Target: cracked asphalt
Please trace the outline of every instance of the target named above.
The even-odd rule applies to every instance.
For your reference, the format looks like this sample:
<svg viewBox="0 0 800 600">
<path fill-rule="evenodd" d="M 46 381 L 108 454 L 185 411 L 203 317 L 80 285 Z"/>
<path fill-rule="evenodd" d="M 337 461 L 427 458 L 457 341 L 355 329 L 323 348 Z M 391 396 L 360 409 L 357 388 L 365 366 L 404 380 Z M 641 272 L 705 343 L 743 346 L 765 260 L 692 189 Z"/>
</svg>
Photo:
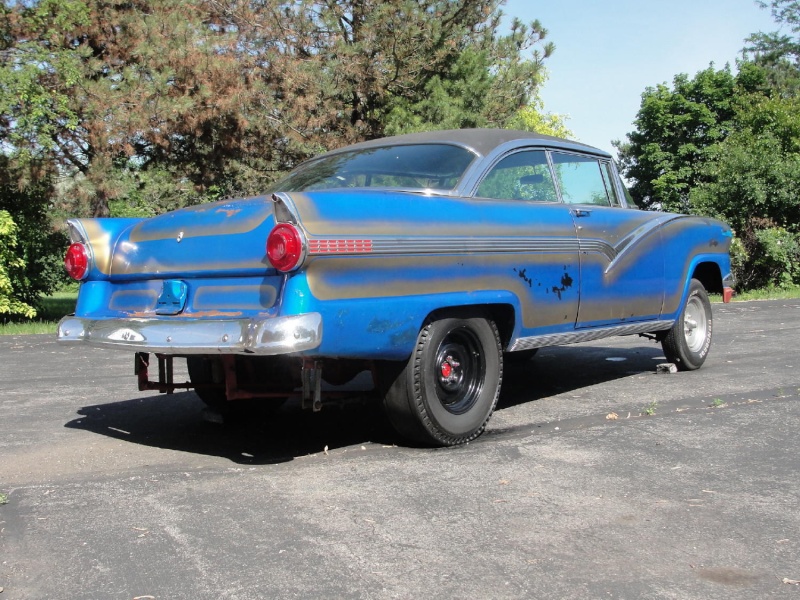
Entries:
<svg viewBox="0 0 800 600">
<path fill-rule="evenodd" d="M 8 500 L 0 506 L 0 600 L 89 599 L 438 598 L 516 598 L 739 599 L 800 597 L 800 488 L 797 434 L 800 417 L 800 300 L 714 304 L 714 346 L 704 368 L 692 373 L 656 374 L 656 365 L 665 360 L 658 345 L 636 336 L 543 350 L 529 363 L 507 366 L 500 405 L 482 439 L 457 449 L 410 448 L 395 437 L 376 404 L 367 402 L 307 414 L 291 403 L 270 419 L 260 415 L 224 426 L 204 420 L 202 403 L 191 393 L 168 395 L 137 391 L 131 354 L 57 346 L 52 336 L 0 337 L 0 491 Z"/>
</svg>

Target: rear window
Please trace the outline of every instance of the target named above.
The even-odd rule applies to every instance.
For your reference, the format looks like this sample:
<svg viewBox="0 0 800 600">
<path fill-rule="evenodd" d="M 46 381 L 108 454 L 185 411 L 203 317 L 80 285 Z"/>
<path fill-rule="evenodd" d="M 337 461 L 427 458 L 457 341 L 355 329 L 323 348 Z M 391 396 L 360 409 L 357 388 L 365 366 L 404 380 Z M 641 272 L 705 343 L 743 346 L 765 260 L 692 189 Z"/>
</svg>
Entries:
<svg viewBox="0 0 800 600">
<path fill-rule="evenodd" d="M 456 187 L 465 170 L 476 157 L 473 153 L 461 147 L 445 144 L 419 144 L 415 145 L 390 146 L 357 150 L 322 156 L 301 165 L 273 189 L 278 192 L 290 192 L 348 188 L 396 188 L 418 190 L 434 189 L 441 190 L 451 190 Z"/>
</svg>

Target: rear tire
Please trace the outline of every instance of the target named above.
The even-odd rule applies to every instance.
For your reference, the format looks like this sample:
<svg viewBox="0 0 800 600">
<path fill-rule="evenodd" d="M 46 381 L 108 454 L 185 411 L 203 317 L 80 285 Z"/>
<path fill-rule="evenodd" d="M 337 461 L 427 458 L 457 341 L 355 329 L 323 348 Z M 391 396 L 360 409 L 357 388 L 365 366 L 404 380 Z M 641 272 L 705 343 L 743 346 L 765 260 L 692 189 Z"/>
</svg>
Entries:
<svg viewBox="0 0 800 600">
<path fill-rule="evenodd" d="M 688 295 L 678 319 L 662 342 L 662 347 L 668 361 L 674 363 L 680 371 L 697 370 L 704 363 L 710 349 L 712 338 L 713 323 L 711 306 L 706 290 L 698 280 L 692 279 L 690 283 Z"/>
<path fill-rule="evenodd" d="M 194 390 L 198 397 L 209 407 L 219 412 L 224 412 L 229 406 L 225 392 L 223 366 L 219 359 L 203 356 L 187 356 L 187 369 L 191 383 L 196 386 L 210 386 L 208 387 L 195 387 Z M 209 387 L 216 383 L 221 387 Z"/>
<path fill-rule="evenodd" d="M 385 395 L 384 404 L 391 423 L 400 434 L 412 440 L 438 446 L 450 446 L 466 443 L 478 437 L 484 430 L 497 402 L 501 386 L 503 365 L 499 333 L 494 322 L 483 318 L 445 318 L 430 322 L 420 331 L 414 352 Z"/>
<path fill-rule="evenodd" d="M 286 399 L 271 397 L 241 399 L 228 401 L 225 389 L 224 367 L 221 360 L 212 356 L 187 356 L 187 368 L 192 384 L 209 387 L 196 387 L 194 391 L 207 407 L 222 416 L 224 420 L 247 418 L 254 416 L 269 416 L 273 414 L 285 403 Z"/>
</svg>

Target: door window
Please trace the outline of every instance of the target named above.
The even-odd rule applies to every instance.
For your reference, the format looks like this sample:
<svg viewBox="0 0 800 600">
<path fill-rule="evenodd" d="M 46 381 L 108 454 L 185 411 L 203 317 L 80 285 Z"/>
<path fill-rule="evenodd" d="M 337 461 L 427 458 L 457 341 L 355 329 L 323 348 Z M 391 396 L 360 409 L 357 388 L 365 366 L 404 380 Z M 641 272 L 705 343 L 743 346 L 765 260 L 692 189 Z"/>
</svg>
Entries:
<svg viewBox="0 0 800 600">
<path fill-rule="evenodd" d="M 532 150 L 518 152 L 507 156 L 497 163 L 483 180 L 478 189 L 476 195 L 480 197 L 504 199 L 514 199 L 532 201 L 558 202 L 558 197 L 544 150 Z"/>
<path fill-rule="evenodd" d="M 563 202 L 571 204 L 588 204 L 604 206 L 610 206 L 610 202 L 599 161 L 590 157 L 553 152 L 552 157 L 555 171 L 561 190 Z"/>
</svg>

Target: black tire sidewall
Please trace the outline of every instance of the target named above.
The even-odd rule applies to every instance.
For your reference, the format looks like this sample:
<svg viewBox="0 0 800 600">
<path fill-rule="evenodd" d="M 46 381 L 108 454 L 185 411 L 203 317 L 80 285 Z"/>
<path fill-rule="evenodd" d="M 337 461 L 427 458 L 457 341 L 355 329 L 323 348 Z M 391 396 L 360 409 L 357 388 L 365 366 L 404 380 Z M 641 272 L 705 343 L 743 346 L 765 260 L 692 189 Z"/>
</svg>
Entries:
<svg viewBox="0 0 800 600">
<path fill-rule="evenodd" d="M 461 319 L 457 318 L 449 318 L 433 322 L 427 330 L 428 336 L 424 344 L 420 345 L 414 358 L 415 362 L 413 388 L 418 411 L 423 424 L 432 436 L 442 443 L 459 443 L 477 437 L 482 431 L 496 404 L 502 379 L 502 357 L 497 330 L 493 324 L 482 318 Z M 436 356 L 441 343 L 450 333 L 461 328 L 471 331 L 479 345 L 485 371 L 478 396 L 473 406 L 461 414 L 454 414 L 445 408 L 436 393 Z"/>
<path fill-rule="evenodd" d="M 200 355 L 187 357 L 187 369 L 190 380 L 194 385 L 204 385 L 213 383 L 213 362 L 219 358 Z M 208 388 L 195 388 L 194 391 L 199 398 L 208 406 L 218 411 L 225 411 L 229 406 L 224 389 Z"/>
</svg>

